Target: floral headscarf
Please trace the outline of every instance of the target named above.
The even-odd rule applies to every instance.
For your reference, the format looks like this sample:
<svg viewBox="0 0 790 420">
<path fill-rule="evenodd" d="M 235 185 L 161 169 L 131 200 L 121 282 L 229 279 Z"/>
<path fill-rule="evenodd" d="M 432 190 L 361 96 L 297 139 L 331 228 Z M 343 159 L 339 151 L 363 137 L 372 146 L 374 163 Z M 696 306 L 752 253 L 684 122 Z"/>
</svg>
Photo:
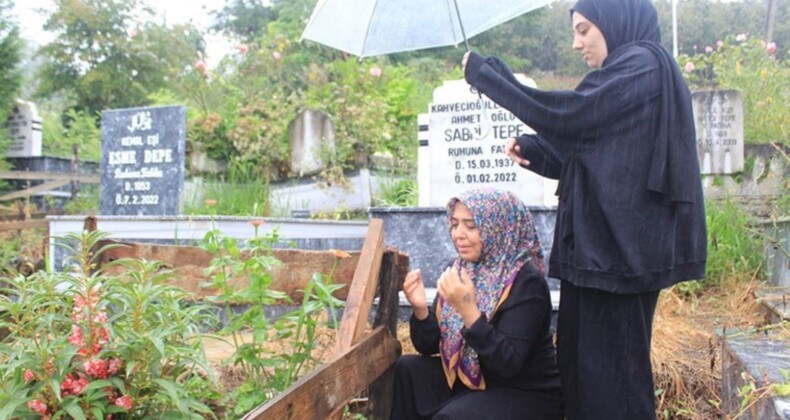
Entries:
<svg viewBox="0 0 790 420">
<path fill-rule="evenodd" d="M 529 263 L 544 273 L 544 259 L 538 236 L 530 213 L 524 204 L 510 192 L 491 189 L 476 189 L 464 193 L 450 200 L 447 207 L 448 223 L 451 218 L 456 204 L 461 202 L 468 208 L 481 235 L 481 253 L 478 262 L 467 262 L 457 257 L 453 264 L 453 270 L 465 269 L 474 284 L 477 306 L 489 321 L 507 297 L 517 274 L 524 264 Z M 448 384 L 451 389 L 457 377 L 470 389 L 485 389 L 485 382 L 481 371 L 477 353 L 467 344 L 460 333 L 464 323 L 457 311 L 440 297 L 437 306 L 437 316 L 441 333 L 440 354 Z"/>
</svg>

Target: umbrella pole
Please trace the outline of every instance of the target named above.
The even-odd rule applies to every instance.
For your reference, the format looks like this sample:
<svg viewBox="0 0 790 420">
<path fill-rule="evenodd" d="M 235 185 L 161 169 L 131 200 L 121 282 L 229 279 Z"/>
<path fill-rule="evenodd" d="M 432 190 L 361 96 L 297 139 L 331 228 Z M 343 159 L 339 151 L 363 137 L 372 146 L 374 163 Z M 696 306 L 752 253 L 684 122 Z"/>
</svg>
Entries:
<svg viewBox="0 0 790 420">
<path fill-rule="evenodd" d="M 467 51 L 471 51 L 468 42 L 465 32 L 460 13 L 457 2 L 457 0 L 453 0 L 455 6 L 456 12 L 459 22 L 460 27 L 464 41 Z"/>
</svg>

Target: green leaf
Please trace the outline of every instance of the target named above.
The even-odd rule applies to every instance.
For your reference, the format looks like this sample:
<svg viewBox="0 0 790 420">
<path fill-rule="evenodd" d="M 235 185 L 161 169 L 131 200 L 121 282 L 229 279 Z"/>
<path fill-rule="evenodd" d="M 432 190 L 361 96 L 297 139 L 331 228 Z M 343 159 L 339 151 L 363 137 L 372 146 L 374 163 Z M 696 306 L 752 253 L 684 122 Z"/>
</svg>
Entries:
<svg viewBox="0 0 790 420">
<path fill-rule="evenodd" d="M 87 420 L 87 419 L 83 410 L 78 404 L 74 403 L 68 405 L 63 408 L 73 419 L 78 420 Z"/>
</svg>

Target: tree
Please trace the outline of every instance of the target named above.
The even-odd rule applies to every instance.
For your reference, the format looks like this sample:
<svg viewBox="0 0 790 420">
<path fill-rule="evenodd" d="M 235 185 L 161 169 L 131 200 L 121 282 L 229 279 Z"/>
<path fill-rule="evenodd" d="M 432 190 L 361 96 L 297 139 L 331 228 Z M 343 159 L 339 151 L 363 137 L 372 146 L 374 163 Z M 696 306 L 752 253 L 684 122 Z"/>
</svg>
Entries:
<svg viewBox="0 0 790 420">
<path fill-rule="evenodd" d="M 36 94 L 41 97 L 49 97 L 61 93 L 73 100 L 73 109 L 95 115 L 102 110 L 147 105 L 150 93 L 167 86 L 169 82 L 183 73 L 185 68 L 194 63 L 202 49 L 202 38 L 191 25 L 178 25 L 171 27 L 154 22 L 153 12 L 141 1 L 111 0 L 55 0 L 55 12 L 46 20 L 45 29 L 56 33 L 57 37 L 38 51 L 46 59 L 39 73 L 40 83 Z"/>
<path fill-rule="evenodd" d="M 233 35 L 237 36 L 246 42 L 250 42 L 259 36 L 266 33 L 266 28 L 268 23 L 278 19 L 277 11 L 273 7 L 265 5 L 260 0 L 235 0 L 226 2 L 221 10 L 211 12 L 215 19 L 210 29 L 216 31 L 229 35 Z"/>
<path fill-rule="evenodd" d="M 5 120 L 18 93 L 21 85 L 21 74 L 18 66 L 21 60 L 21 49 L 22 45 L 17 24 L 8 15 L 9 11 L 13 6 L 12 0 L 0 0 L 0 123 Z"/>
</svg>

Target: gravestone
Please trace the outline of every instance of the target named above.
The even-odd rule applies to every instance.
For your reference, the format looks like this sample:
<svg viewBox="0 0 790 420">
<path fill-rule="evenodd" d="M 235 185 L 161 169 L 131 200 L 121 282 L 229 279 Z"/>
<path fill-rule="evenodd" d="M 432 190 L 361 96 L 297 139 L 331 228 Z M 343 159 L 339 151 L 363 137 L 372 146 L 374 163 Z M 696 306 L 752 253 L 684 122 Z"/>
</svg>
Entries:
<svg viewBox="0 0 790 420">
<path fill-rule="evenodd" d="M 11 141 L 6 153 L 6 157 L 38 157 L 42 155 L 42 120 L 38 113 L 35 105 L 31 102 L 16 100 L 12 111 L 5 122 L 4 127 L 6 129 Z"/>
<path fill-rule="evenodd" d="M 102 149 L 100 166 L 101 170 L 100 191 L 100 215 L 178 215 L 180 201 L 184 186 L 185 127 L 185 106 L 168 106 L 164 107 L 121 109 L 102 112 L 101 127 Z"/>
<path fill-rule="evenodd" d="M 329 115 L 320 111 L 306 110 L 301 113 L 289 124 L 288 131 L 291 161 L 291 172 L 300 176 L 318 174 L 324 167 L 324 162 L 321 155 L 323 150 L 329 150 L 334 148 L 334 135 L 335 129 L 333 121 Z"/>
<path fill-rule="evenodd" d="M 481 187 L 488 187 L 511 191 L 528 205 L 556 205 L 556 180 L 549 180 L 516 165 L 505 153 L 505 146 L 509 138 L 534 132 L 511 113 L 484 96 L 472 92 L 469 85 L 463 80 L 446 81 L 434 91 L 427 118 L 427 136 L 424 127 L 425 117 L 418 117 L 420 128 L 420 151 L 418 155 L 420 171 L 418 175 L 420 206 L 444 206 L 450 198 L 466 190 Z M 535 87 L 534 82 L 521 76 L 517 76 L 522 83 Z"/>
<path fill-rule="evenodd" d="M 743 171 L 744 163 L 744 136 L 743 132 L 744 122 L 742 97 L 740 91 L 730 90 L 714 90 L 710 91 L 697 91 L 692 94 L 692 100 L 697 140 L 698 157 L 702 174 L 731 174 Z"/>
</svg>

